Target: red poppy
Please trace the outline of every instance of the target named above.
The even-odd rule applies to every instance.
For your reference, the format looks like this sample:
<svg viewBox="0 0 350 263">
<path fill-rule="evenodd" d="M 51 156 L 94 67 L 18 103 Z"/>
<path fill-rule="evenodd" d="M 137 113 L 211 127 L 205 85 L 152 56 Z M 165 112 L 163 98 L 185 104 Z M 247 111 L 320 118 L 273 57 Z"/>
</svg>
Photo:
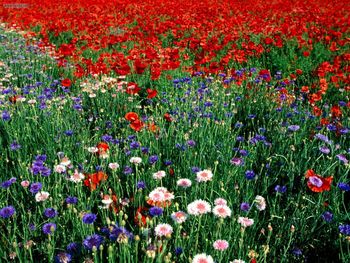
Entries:
<svg viewBox="0 0 350 263">
<path fill-rule="evenodd" d="M 126 88 L 126 93 L 130 95 L 133 95 L 138 94 L 141 89 L 142 88 L 139 88 L 137 84 L 132 82 L 129 82 Z"/>
<path fill-rule="evenodd" d="M 144 123 L 140 120 L 136 119 L 138 120 L 133 121 L 130 125 L 130 126 L 133 130 L 138 132 L 138 131 L 142 130 L 143 126 L 144 128 Z"/>
<path fill-rule="evenodd" d="M 61 85 L 65 87 L 70 87 L 71 85 L 71 80 L 67 78 L 61 81 Z"/>
<path fill-rule="evenodd" d="M 148 211 L 149 209 L 145 207 L 139 207 L 136 212 L 135 215 L 134 220 L 135 224 L 136 224 L 140 227 L 145 227 L 147 224 L 147 218 L 150 219 L 152 218 L 148 215 Z"/>
<path fill-rule="evenodd" d="M 105 173 L 101 171 L 98 172 L 93 174 L 91 174 L 85 175 L 86 179 L 84 181 L 84 185 L 88 187 L 92 191 L 94 191 L 100 183 L 102 181 L 106 181 L 108 177 L 109 176 Z"/>
<path fill-rule="evenodd" d="M 172 122 L 172 119 L 170 114 L 169 113 L 165 113 L 164 115 L 164 119 L 168 122 Z"/>
<path fill-rule="evenodd" d="M 139 119 L 139 117 L 137 113 L 133 112 L 128 112 L 127 114 L 126 112 L 125 119 L 128 121 L 133 122 Z"/>
<path fill-rule="evenodd" d="M 337 105 L 333 105 L 331 109 L 332 117 L 338 118 L 342 116 L 342 112 L 340 107 Z"/>
<path fill-rule="evenodd" d="M 157 95 L 157 90 L 147 89 L 148 96 L 146 97 L 150 99 L 156 97 Z"/>
<path fill-rule="evenodd" d="M 327 177 L 325 178 L 318 175 L 311 169 L 309 169 L 305 174 L 305 178 L 308 179 L 307 184 L 307 185 L 311 191 L 320 193 L 321 192 L 325 191 L 329 191 L 330 189 L 333 178 L 333 176 Z"/>
<path fill-rule="evenodd" d="M 98 155 L 100 155 L 105 154 L 109 149 L 109 148 L 108 144 L 104 142 L 99 142 L 101 143 L 98 143 L 96 147 L 98 148 L 98 153 L 97 151 Z"/>
</svg>

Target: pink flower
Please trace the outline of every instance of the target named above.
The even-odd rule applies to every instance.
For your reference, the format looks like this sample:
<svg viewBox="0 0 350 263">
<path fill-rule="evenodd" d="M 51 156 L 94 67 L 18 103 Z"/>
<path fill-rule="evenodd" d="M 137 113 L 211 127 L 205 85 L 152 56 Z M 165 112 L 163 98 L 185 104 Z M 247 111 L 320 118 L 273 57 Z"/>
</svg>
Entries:
<svg viewBox="0 0 350 263">
<path fill-rule="evenodd" d="M 218 198 L 214 200 L 214 204 L 217 205 L 227 205 L 227 201 L 225 199 L 221 198 Z"/>
<path fill-rule="evenodd" d="M 192 263 L 214 263 L 214 262 L 213 258 L 209 255 L 207 255 L 204 253 L 200 254 L 198 254 L 193 258 Z"/>
<path fill-rule="evenodd" d="M 220 218 L 223 218 L 230 217 L 232 213 L 231 209 L 228 206 L 224 205 L 218 205 L 214 207 L 213 210 L 214 215 Z"/>
<path fill-rule="evenodd" d="M 196 177 L 197 182 L 204 182 L 211 181 L 213 176 L 212 172 L 209 170 L 205 170 L 197 172 Z"/>
<path fill-rule="evenodd" d="M 192 184 L 191 180 L 190 180 L 186 178 L 181 178 L 183 179 L 179 179 L 177 182 L 177 186 L 181 187 L 186 188 L 190 187 Z"/>
<path fill-rule="evenodd" d="M 120 167 L 118 163 L 114 162 L 115 163 L 109 163 L 108 167 L 112 170 L 115 170 L 119 168 Z"/>
<path fill-rule="evenodd" d="M 214 249 L 216 250 L 223 251 L 227 249 L 229 247 L 229 243 L 225 240 L 216 240 L 213 244 Z"/>
<path fill-rule="evenodd" d="M 254 220 L 252 219 L 250 219 L 246 217 L 239 217 L 238 219 L 238 223 L 240 223 L 243 227 L 247 227 L 252 225 L 254 224 Z"/>
<path fill-rule="evenodd" d="M 196 200 L 188 205 L 187 208 L 188 214 L 194 215 L 196 216 L 205 214 L 210 212 L 211 210 L 211 205 L 207 202 L 203 200 L 199 199 L 200 200 Z"/>
<path fill-rule="evenodd" d="M 161 170 L 162 171 L 159 171 L 155 173 L 153 173 L 153 178 L 157 180 L 161 180 L 162 178 L 166 176 L 166 172 Z"/>
<path fill-rule="evenodd" d="M 48 192 L 41 191 L 41 192 L 36 193 L 35 198 L 36 202 L 42 202 L 48 199 L 50 195 Z"/>
<path fill-rule="evenodd" d="M 21 182 L 21 186 L 25 188 L 27 188 L 30 184 L 31 183 L 27 180 L 25 180 Z"/>
<path fill-rule="evenodd" d="M 159 237 L 166 236 L 170 236 L 172 234 L 173 230 L 173 228 L 168 224 L 160 223 L 162 224 L 158 224 L 155 228 L 155 235 Z"/>
<path fill-rule="evenodd" d="M 66 166 L 65 166 L 61 164 L 57 165 L 56 165 L 54 169 L 55 171 L 56 172 L 61 174 L 65 172 L 66 172 Z"/>
<path fill-rule="evenodd" d="M 179 212 L 175 212 L 171 214 L 171 218 L 177 223 L 180 224 L 186 221 L 187 217 L 187 214 L 186 213 L 182 211 L 177 211 Z"/>
</svg>

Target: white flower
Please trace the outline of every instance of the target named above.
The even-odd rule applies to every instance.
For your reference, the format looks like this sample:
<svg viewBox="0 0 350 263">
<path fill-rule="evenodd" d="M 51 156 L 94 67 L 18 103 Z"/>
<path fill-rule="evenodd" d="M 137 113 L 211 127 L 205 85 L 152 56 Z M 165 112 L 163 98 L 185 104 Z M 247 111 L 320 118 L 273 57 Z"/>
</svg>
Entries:
<svg viewBox="0 0 350 263">
<path fill-rule="evenodd" d="M 247 227 L 252 225 L 254 224 L 254 220 L 252 219 L 250 219 L 246 217 L 239 217 L 238 219 L 238 223 L 240 223 L 243 227 Z"/>
<path fill-rule="evenodd" d="M 262 211 L 266 209 L 266 203 L 265 198 L 259 195 L 258 194 L 255 198 L 254 203 L 255 201 L 255 205 L 259 211 Z"/>
<path fill-rule="evenodd" d="M 159 237 L 166 236 L 168 236 L 172 234 L 173 230 L 172 226 L 168 224 L 158 224 L 155 228 L 155 235 Z"/>
<path fill-rule="evenodd" d="M 196 173 L 196 178 L 197 182 L 204 182 L 211 181 L 213 176 L 213 173 L 209 170 L 202 170 L 204 171 L 200 171 Z"/>
<path fill-rule="evenodd" d="M 190 187 L 192 184 L 191 180 L 186 178 L 182 178 L 177 181 L 177 186 L 181 187 L 186 188 Z"/>
<path fill-rule="evenodd" d="M 131 157 L 130 160 L 130 162 L 134 164 L 138 164 L 142 163 L 142 159 L 139 157 Z"/>
<path fill-rule="evenodd" d="M 98 152 L 98 148 L 96 147 L 88 147 L 88 151 L 91 153 L 97 153 Z"/>
<path fill-rule="evenodd" d="M 213 214 L 218 217 L 221 218 L 223 218 L 230 217 L 232 213 L 231 209 L 228 206 L 224 205 L 216 205 L 213 209 Z"/>
<path fill-rule="evenodd" d="M 42 191 L 37 193 L 36 192 L 35 198 L 36 202 L 40 202 L 44 201 L 48 199 L 50 195 L 48 192 Z"/>
<path fill-rule="evenodd" d="M 114 162 L 116 163 L 109 163 L 108 167 L 112 170 L 115 170 L 119 168 L 120 167 L 118 163 Z"/>
<path fill-rule="evenodd" d="M 211 205 L 207 202 L 203 200 L 199 199 L 194 201 L 187 206 L 187 210 L 188 214 L 197 216 L 200 215 L 208 213 L 211 211 Z"/>
<path fill-rule="evenodd" d="M 71 177 L 67 180 L 77 183 L 78 183 L 82 181 L 85 177 L 83 174 L 78 172 L 78 170 L 75 170 L 74 174 L 70 176 Z"/>
<path fill-rule="evenodd" d="M 214 263 L 214 262 L 213 258 L 209 255 L 207 255 L 204 253 L 200 254 L 198 254 L 193 258 L 192 263 Z"/>
<path fill-rule="evenodd" d="M 162 178 L 166 176 L 166 172 L 161 170 L 162 171 L 159 171 L 153 174 L 153 178 L 157 180 L 161 180 Z"/>
<path fill-rule="evenodd" d="M 65 172 L 66 172 L 66 166 L 65 166 L 61 164 L 57 165 L 56 165 L 54 169 L 54 171 L 61 174 Z"/>
</svg>

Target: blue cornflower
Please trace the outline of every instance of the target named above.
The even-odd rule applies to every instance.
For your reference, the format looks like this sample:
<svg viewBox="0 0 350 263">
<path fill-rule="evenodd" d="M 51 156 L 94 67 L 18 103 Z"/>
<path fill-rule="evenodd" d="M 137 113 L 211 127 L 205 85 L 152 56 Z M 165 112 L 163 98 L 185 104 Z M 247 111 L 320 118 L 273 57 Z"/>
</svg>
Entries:
<svg viewBox="0 0 350 263">
<path fill-rule="evenodd" d="M 104 241 L 103 237 L 97 234 L 93 234 L 93 235 L 86 237 L 84 241 L 83 242 L 84 247 L 89 250 L 92 250 L 94 246 L 95 247 L 98 248 L 103 242 Z"/>
<path fill-rule="evenodd" d="M 160 207 L 155 206 L 149 209 L 149 213 L 152 217 L 159 216 L 163 214 L 163 209 Z"/>
<path fill-rule="evenodd" d="M 73 243 L 69 243 L 66 248 L 69 254 L 70 253 L 72 255 L 76 255 L 80 253 L 80 244 L 76 242 L 71 242 Z"/>
<path fill-rule="evenodd" d="M 127 166 L 125 166 L 123 172 L 125 175 L 128 175 L 133 173 L 133 169 L 131 167 Z"/>
<path fill-rule="evenodd" d="M 140 147 L 140 143 L 136 141 L 134 141 L 130 143 L 130 149 L 134 149 L 132 150 L 137 149 Z"/>
<path fill-rule="evenodd" d="M 175 255 L 178 256 L 182 254 L 183 253 L 183 249 L 180 247 L 176 247 L 175 250 Z"/>
<path fill-rule="evenodd" d="M 345 191 L 350 191 L 350 185 L 348 183 L 340 182 L 339 181 L 338 185 L 337 185 L 340 190 Z"/>
<path fill-rule="evenodd" d="M 67 136 L 72 136 L 74 133 L 74 131 L 72 130 L 67 130 L 63 133 Z"/>
<path fill-rule="evenodd" d="M 35 194 L 39 192 L 42 188 L 42 184 L 39 182 L 35 183 L 32 183 L 30 186 L 30 187 L 29 191 L 33 194 Z"/>
<path fill-rule="evenodd" d="M 294 132 L 300 129 L 300 126 L 298 125 L 290 125 L 289 127 L 288 125 L 288 130 Z"/>
<path fill-rule="evenodd" d="M 12 206 L 9 206 L 5 207 L 1 209 L 0 210 L 0 217 L 3 218 L 7 218 L 12 217 L 15 213 L 16 211 L 14 207 Z"/>
<path fill-rule="evenodd" d="M 146 187 L 146 183 L 144 181 L 140 181 L 138 182 L 137 183 L 137 189 L 145 189 Z"/>
<path fill-rule="evenodd" d="M 157 155 L 153 155 L 149 157 L 149 163 L 152 164 L 156 163 L 158 160 L 159 159 Z"/>
<path fill-rule="evenodd" d="M 322 217 L 323 220 L 327 222 L 331 222 L 333 219 L 333 214 L 331 212 L 327 211 L 323 213 L 321 217 Z"/>
<path fill-rule="evenodd" d="M 250 170 L 249 170 L 245 172 L 245 175 L 246 179 L 251 180 L 253 180 L 255 177 L 256 176 L 254 171 Z"/>
<path fill-rule="evenodd" d="M 67 197 L 65 201 L 66 201 L 67 204 L 77 204 L 78 202 L 78 198 L 73 196 L 68 196 L 70 197 Z"/>
<path fill-rule="evenodd" d="M 287 191 L 287 187 L 286 186 L 276 185 L 275 188 L 274 188 L 277 193 L 285 193 Z"/>
<path fill-rule="evenodd" d="M 187 144 L 189 147 L 194 147 L 196 144 L 197 143 L 193 140 L 189 140 L 188 139 Z"/>
<path fill-rule="evenodd" d="M 2 120 L 7 121 L 9 121 L 11 118 L 10 113 L 8 111 L 4 110 L 2 113 Z"/>
<path fill-rule="evenodd" d="M 346 224 L 348 225 L 340 225 L 339 228 L 339 232 L 347 236 L 350 236 L 350 225 Z"/>
<path fill-rule="evenodd" d="M 198 172 L 202 170 L 198 167 L 192 167 L 191 170 L 193 173 L 197 173 Z"/>
<path fill-rule="evenodd" d="M 20 149 L 21 147 L 21 146 L 17 141 L 13 141 L 10 146 L 10 149 L 14 151 Z"/>
<path fill-rule="evenodd" d="M 97 218 L 97 216 L 95 214 L 91 213 L 88 213 L 84 214 L 84 215 L 82 219 L 83 223 L 88 224 L 93 224 Z"/>
<path fill-rule="evenodd" d="M 2 183 L 1 184 L 1 188 L 5 188 L 3 189 L 9 188 L 12 184 L 16 182 L 17 178 L 13 177 L 12 178 Z"/>
<path fill-rule="evenodd" d="M 47 223 L 43 225 L 42 230 L 44 234 L 48 235 L 53 233 L 56 229 L 56 224 L 54 223 L 49 222 L 51 223 Z"/>
<path fill-rule="evenodd" d="M 244 202 L 240 204 L 240 208 L 241 210 L 246 212 L 250 210 L 250 204 L 245 202 Z"/>
<path fill-rule="evenodd" d="M 58 212 L 53 208 L 47 208 L 46 210 L 45 208 L 44 215 L 48 218 L 53 218 L 57 216 L 58 214 Z"/>
</svg>

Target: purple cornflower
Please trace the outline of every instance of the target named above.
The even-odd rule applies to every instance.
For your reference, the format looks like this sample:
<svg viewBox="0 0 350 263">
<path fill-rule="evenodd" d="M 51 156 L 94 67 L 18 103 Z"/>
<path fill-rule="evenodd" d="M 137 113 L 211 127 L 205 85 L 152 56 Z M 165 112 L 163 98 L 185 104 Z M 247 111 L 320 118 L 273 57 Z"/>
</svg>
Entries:
<svg viewBox="0 0 350 263">
<path fill-rule="evenodd" d="M 42 188 L 42 184 L 39 182 L 35 183 L 33 183 L 30 185 L 30 189 L 29 191 L 33 194 L 35 194 L 39 192 Z"/>
<path fill-rule="evenodd" d="M 11 117 L 8 111 L 4 110 L 2 113 L 2 120 L 7 121 L 8 121 L 12 118 Z"/>
<path fill-rule="evenodd" d="M 340 225 L 339 227 L 339 231 L 342 235 L 343 234 L 347 236 L 350 236 L 350 225 L 346 224 L 348 225 Z"/>
<path fill-rule="evenodd" d="M 242 149 L 240 151 L 239 149 L 239 153 L 242 154 L 240 155 L 244 157 L 249 155 L 249 152 L 246 150 Z"/>
<path fill-rule="evenodd" d="M 133 234 L 125 228 L 124 227 L 120 227 L 116 225 L 115 225 L 110 232 L 109 237 L 110 240 L 112 241 L 116 241 L 119 243 L 127 243 L 128 241 L 133 239 Z"/>
<path fill-rule="evenodd" d="M 14 207 L 12 206 L 9 206 L 5 207 L 1 209 L 0 210 L 0 217 L 3 218 L 7 218 L 12 217 L 15 213 L 16 211 Z"/>
<path fill-rule="evenodd" d="M 324 212 L 321 216 L 323 220 L 327 222 L 331 222 L 333 219 L 333 214 L 331 212 L 327 211 L 325 212 Z"/>
<path fill-rule="evenodd" d="M 17 179 L 14 177 L 12 177 L 12 178 L 2 183 L 1 184 L 1 188 L 5 189 L 9 188 L 12 184 L 16 182 Z"/>
<path fill-rule="evenodd" d="M 46 210 L 45 208 L 44 215 L 48 218 L 53 218 L 57 216 L 58 214 L 58 212 L 53 208 L 47 208 Z"/>
<path fill-rule="evenodd" d="M 192 167 L 191 170 L 193 173 L 197 173 L 198 172 L 202 170 L 198 167 Z"/>
<path fill-rule="evenodd" d="M 70 253 L 72 255 L 79 254 L 80 252 L 80 244 L 76 242 L 71 242 L 73 243 L 69 243 L 66 248 L 69 254 Z"/>
<path fill-rule="evenodd" d="M 188 146 L 191 147 L 195 147 L 196 143 L 194 140 L 188 140 L 187 143 Z"/>
<path fill-rule="evenodd" d="M 159 159 L 157 155 L 153 155 L 149 157 L 149 163 L 152 164 L 156 163 L 158 160 Z"/>
<path fill-rule="evenodd" d="M 140 143 L 136 141 L 134 141 L 130 143 L 130 149 L 135 150 L 133 149 L 138 149 L 140 147 Z"/>
<path fill-rule="evenodd" d="M 164 163 L 165 166 L 168 166 L 172 164 L 172 161 L 170 160 L 165 160 Z"/>
<path fill-rule="evenodd" d="M 240 158 L 235 157 L 231 159 L 230 162 L 232 164 L 238 166 L 243 166 L 244 164 L 244 160 L 241 158 Z"/>
<path fill-rule="evenodd" d="M 76 197 L 70 196 L 68 197 L 67 197 L 65 201 L 66 201 L 67 204 L 77 204 L 78 200 L 78 198 Z"/>
<path fill-rule="evenodd" d="M 246 179 L 251 180 L 253 180 L 255 177 L 256 176 L 254 171 L 250 170 L 249 170 L 245 172 L 245 175 Z"/>
<path fill-rule="evenodd" d="M 141 147 L 141 152 L 144 154 L 148 154 L 149 152 L 149 148 L 147 147 Z"/>
<path fill-rule="evenodd" d="M 21 148 L 21 147 L 20 143 L 19 145 L 17 141 L 13 141 L 10 146 L 10 149 L 13 151 L 15 151 Z"/>
<path fill-rule="evenodd" d="M 342 154 L 339 154 L 335 156 L 340 160 L 338 161 L 340 161 L 344 163 L 345 164 L 347 164 L 349 162 L 346 157 L 346 156 Z"/>
<path fill-rule="evenodd" d="M 324 142 L 329 145 L 332 144 L 332 143 L 331 139 L 330 141 L 328 137 L 322 134 L 319 133 L 315 135 L 316 138 Z"/>
<path fill-rule="evenodd" d="M 140 189 L 145 189 L 146 187 L 146 183 L 144 181 L 140 181 L 138 182 L 137 183 L 137 187 L 138 191 Z"/>
<path fill-rule="evenodd" d="M 155 206 L 149 209 L 149 213 L 152 217 L 159 216 L 163 214 L 163 209 L 160 207 Z"/>
<path fill-rule="evenodd" d="M 123 172 L 125 175 L 128 175 L 133 173 L 133 169 L 131 167 L 127 166 L 125 166 Z"/>
<path fill-rule="evenodd" d="M 43 225 L 42 230 L 44 234 L 48 235 L 53 233 L 56 229 L 56 224 L 54 223 L 49 222 L 51 223 L 47 223 Z"/>
<path fill-rule="evenodd" d="M 92 250 L 94 246 L 95 247 L 98 248 L 103 242 L 104 241 L 103 237 L 97 234 L 93 234 L 93 235 L 86 237 L 86 238 L 83 242 L 84 247 L 89 250 Z"/>
<path fill-rule="evenodd" d="M 243 202 L 242 204 L 241 202 L 240 208 L 241 210 L 246 212 L 250 210 L 250 204 L 245 202 Z"/>
<path fill-rule="evenodd" d="M 65 135 L 69 137 L 73 135 L 74 133 L 74 131 L 72 130 L 66 130 L 64 133 Z"/>
<path fill-rule="evenodd" d="M 86 213 L 83 217 L 82 219 L 83 223 L 88 224 L 93 224 L 97 218 L 98 217 L 94 214 L 92 213 Z"/>
<path fill-rule="evenodd" d="M 330 149 L 329 148 L 325 146 L 321 146 L 319 149 L 322 153 L 327 154 L 329 154 L 330 153 Z"/>
<path fill-rule="evenodd" d="M 274 188 L 277 193 L 285 193 L 287 191 L 287 187 L 286 186 L 276 185 L 275 188 Z"/>
<path fill-rule="evenodd" d="M 299 130 L 300 128 L 300 126 L 298 125 L 290 125 L 289 127 L 288 125 L 288 130 L 294 132 Z"/>
</svg>

